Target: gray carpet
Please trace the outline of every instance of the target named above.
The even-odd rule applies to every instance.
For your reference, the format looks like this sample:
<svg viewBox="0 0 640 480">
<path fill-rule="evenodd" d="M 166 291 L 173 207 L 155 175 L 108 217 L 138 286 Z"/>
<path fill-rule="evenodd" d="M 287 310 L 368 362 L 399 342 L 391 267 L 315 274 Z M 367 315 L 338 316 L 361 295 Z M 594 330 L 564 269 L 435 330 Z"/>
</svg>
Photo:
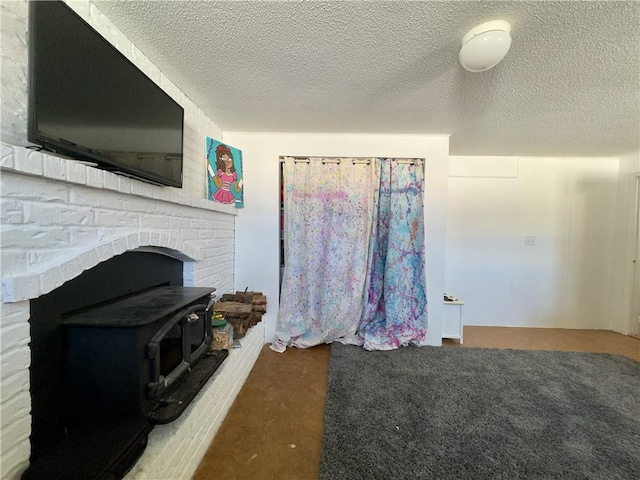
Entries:
<svg viewBox="0 0 640 480">
<path fill-rule="evenodd" d="M 331 349 L 320 478 L 324 480 L 379 479 L 640 479 L 640 363 L 621 356 L 602 354 L 439 347 L 409 347 L 389 352 L 368 352 L 360 348 L 333 343 Z"/>
</svg>

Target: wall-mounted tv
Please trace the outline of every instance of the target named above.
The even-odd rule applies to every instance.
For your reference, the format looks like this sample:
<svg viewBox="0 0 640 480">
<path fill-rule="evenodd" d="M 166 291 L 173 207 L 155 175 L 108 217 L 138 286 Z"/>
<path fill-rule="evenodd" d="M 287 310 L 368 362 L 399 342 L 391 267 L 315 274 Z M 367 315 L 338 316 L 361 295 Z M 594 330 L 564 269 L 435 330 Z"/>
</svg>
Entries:
<svg viewBox="0 0 640 480">
<path fill-rule="evenodd" d="M 29 107 L 28 140 L 48 150 L 79 160 L 95 163 L 97 167 L 134 177 L 157 184 L 178 187 L 182 186 L 184 109 L 64 3 L 57 1 L 32 1 L 29 8 Z"/>
</svg>

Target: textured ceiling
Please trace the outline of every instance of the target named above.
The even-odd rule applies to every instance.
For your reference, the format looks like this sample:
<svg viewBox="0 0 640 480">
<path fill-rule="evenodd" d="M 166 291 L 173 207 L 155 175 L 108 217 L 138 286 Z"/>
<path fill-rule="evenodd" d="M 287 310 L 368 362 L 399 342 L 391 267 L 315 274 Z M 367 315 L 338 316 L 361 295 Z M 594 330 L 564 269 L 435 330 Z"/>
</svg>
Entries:
<svg viewBox="0 0 640 480">
<path fill-rule="evenodd" d="M 456 155 L 610 156 L 638 150 L 640 133 L 640 1 L 538 1 L 486 2 L 470 1 L 384 2 L 328 1 L 283 2 L 94 0 L 94 4 L 153 62 L 224 130 L 292 132 L 451 133 L 450 152 Z M 480 73 L 466 72 L 457 60 L 461 37 L 475 25 L 498 18 L 512 23 L 512 46 L 506 58 L 494 69 Z"/>
</svg>

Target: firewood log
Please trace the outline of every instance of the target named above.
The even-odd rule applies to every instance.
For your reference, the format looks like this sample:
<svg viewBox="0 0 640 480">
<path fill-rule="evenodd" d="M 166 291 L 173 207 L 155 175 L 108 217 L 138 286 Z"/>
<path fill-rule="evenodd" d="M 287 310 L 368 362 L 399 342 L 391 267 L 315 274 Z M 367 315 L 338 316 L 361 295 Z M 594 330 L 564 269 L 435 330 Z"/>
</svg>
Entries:
<svg viewBox="0 0 640 480">
<path fill-rule="evenodd" d="M 216 302 L 213 307 L 213 311 L 216 313 L 222 313 L 227 319 L 231 316 L 242 318 L 246 318 L 252 313 L 252 308 L 250 304 L 246 304 L 237 302 Z"/>
</svg>

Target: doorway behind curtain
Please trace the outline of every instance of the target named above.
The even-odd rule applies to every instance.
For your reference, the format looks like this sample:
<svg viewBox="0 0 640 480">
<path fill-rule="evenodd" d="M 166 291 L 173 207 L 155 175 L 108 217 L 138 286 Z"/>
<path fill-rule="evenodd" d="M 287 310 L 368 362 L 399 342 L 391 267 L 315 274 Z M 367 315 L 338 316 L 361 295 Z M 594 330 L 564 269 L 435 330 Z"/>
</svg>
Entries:
<svg viewBox="0 0 640 480">
<path fill-rule="evenodd" d="M 337 341 L 362 345 L 369 350 L 392 349 L 403 345 L 422 343 L 426 334 L 426 291 L 424 279 L 424 254 L 422 188 L 422 166 L 386 159 L 329 159 L 313 158 L 303 161 L 286 158 L 283 164 L 284 240 L 285 262 L 280 295 L 280 310 L 276 330 L 277 341 L 270 348 L 282 352 L 287 346 L 306 347 Z"/>
</svg>

